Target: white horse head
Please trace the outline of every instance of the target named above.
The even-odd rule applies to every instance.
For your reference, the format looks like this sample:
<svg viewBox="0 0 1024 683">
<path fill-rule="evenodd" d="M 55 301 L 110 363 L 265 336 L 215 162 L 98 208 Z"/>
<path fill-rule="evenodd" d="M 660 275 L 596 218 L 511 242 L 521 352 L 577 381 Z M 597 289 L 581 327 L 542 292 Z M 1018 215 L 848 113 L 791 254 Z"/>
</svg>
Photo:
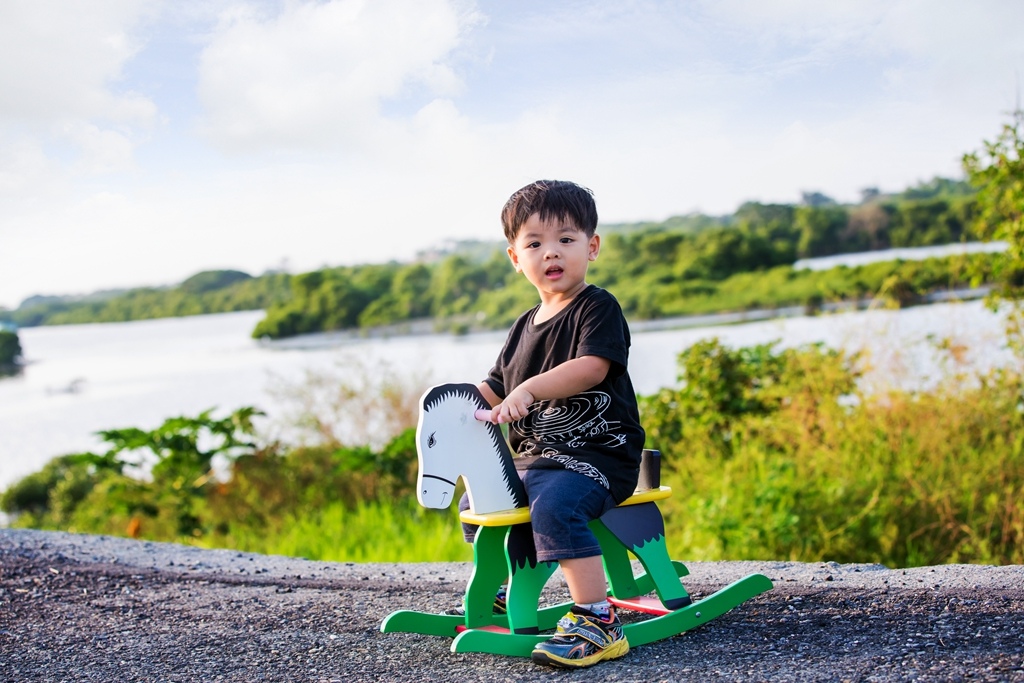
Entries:
<svg viewBox="0 0 1024 683">
<path fill-rule="evenodd" d="M 508 446 L 496 424 L 476 420 L 475 411 L 489 407 L 477 388 L 471 384 L 446 384 L 431 388 L 421 397 L 421 410 L 416 434 L 419 467 L 417 497 L 421 505 L 430 508 L 446 508 L 452 503 L 457 479 L 461 475 L 465 482 L 471 509 L 480 514 L 525 507 L 527 500 L 522 482 L 516 472 Z"/>
</svg>

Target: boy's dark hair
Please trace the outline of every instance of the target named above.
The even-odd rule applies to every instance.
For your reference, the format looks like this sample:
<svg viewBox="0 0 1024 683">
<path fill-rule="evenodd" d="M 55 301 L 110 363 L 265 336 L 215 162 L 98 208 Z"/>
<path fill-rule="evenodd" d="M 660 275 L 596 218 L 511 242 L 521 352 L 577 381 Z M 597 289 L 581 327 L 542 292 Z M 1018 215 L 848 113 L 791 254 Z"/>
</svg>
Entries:
<svg viewBox="0 0 1024 683">
<path fill-rule="evenodd" d="M 585 233 L 588 239 L 594 235 L 597 226 L 598 216 L 593 194 L 589 189 L 568 181 L 546 180 L 538 180 L 520 189 L 509 198 L 502 210 L 501 219 L 505 235 L 509 244 L 513 244 L 523 224 L 534 214 L 539 214 L 540 221 L 556 220 L 574 223 L 577 228 Z"/>
</svg>

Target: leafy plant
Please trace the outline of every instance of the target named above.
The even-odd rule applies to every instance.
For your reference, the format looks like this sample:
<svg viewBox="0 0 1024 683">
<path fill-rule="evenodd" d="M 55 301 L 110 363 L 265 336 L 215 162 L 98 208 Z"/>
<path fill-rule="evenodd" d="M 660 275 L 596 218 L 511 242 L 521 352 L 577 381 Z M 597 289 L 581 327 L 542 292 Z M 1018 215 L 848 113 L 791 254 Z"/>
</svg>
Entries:
<svg viewBox="0 0 1024 683">
<path fill-rule="evenodd" d="M 679 356 L 683 386 L 642 399 L 642 415 L 651 446 L 663 451 L 663 482 L 673 487 L 674 496 L 663 504 L 673 554 L 702 559 L 784 559 L 804 561 L 879 562 L 896 567 L 950 562 L 1019 563 L 1024 559 L 1024 412 L 1021 407 L 1022 376 L 1011 371 L 993 371 L 967 384 L 958 373 L 930 392 L 889 391 L 866 396 L 856 388 L 856 359 L 813 347 L 777 351 L 772 345 L 730 351 L 714 341 L 699 343 Z"/>
<path fill-rule="evenodd" d="M 996 307 L 1003 300 L 1013 301 L 1009 323 L 1009 341 L 1020 357 L 1024 358 L 1024 305 L 1020 304 L 1024 296 L 1024 110 L 1018 109 L 1012 112 L 1010 120 L 993 141 L 983 141 L 983 149 L 963 155 L 963 166 L 972 184 L 978 188 L 976 229 L 983 239 L 1007 241 L 1008 249 L 990 261 L 991 271 L 975 269 L 975 281 L 993 280 L 999 285 L 991 302 Z"/>
<path fill-rule="evenodd" d="M 639 398 L 649 445 L 666 453 L 668 463 L 684 459 L 697 443 L 708 450 L 709 455 L 728 458 L 737 446 L 737 430 L 778 413 L 784 407 L 825 402 L 838 402 L 841 398 L 855 393 L 858 373 L 854 368 L 856 357 L 818 345 L 776 351 L 777 342 L 736 349 L 728 349 L 716 339 L 699 341 L 681 353 L 678 360 L 680 388 L 663 388 L 656 395 Z"/>
<path fill-rule="evenodd" d="M 5 366 L 12 365 L 22 356 L 22 350 L 19 338 L 16 332 L 0 329 L 0 367 Z"/>
<path fill-rule="evenodd" d="M 243 407 L 220 419 L 212 417 L 212 409 L 193 417 L 172 417 L 153 430 L 130 428 L 105 430 L 98 433 L 110 447 L 102 453 L 85 452 L 54 459 L 40 473 L 26 477 L 6 492 L 2 501 L 5 512 L 29 515 L 24 521 L 36 525 L 76 528 L 79 524 L 92 531 L 117 532 L 125 529 L 132 518 L 148 518 L 172 534 L 189 536 L 203 533 L 201 514 L 207 495 L 217 486 L 214 469 L 217 458 L 227 462 L 256 450 L 253 418 L 263 414 L 251 407 Z"/>
</svg>

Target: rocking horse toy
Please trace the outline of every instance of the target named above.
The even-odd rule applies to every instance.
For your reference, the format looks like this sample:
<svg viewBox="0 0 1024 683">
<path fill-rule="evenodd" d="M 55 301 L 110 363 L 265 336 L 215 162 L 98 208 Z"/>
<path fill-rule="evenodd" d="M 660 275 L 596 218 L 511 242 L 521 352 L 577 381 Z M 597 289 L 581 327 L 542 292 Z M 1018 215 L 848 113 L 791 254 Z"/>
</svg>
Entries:
<svg viewBox="0 0 1024 683">
<path fill-rule="evenodd" d="M 452 503 L 458 477 L 463 477 L 471 508 L 460 515 L 462 521 L 479 527 L 473 544 L 474 568 L 465 593 L 465 615 L 435 614 L 404 610 L 392 613 L 381 623 L 381 632 L 404 632 L 453 637 L 452 652 L 476 652 L 527 657 L 571 606 L 572 602 L 539 608 L 541 590 L 558 565 L 554 562 L 537 562 L 534 551 L 526 493 L 514 465 L 512 454 L 499 428 L 488 420 L 489 407 L 473 384 L 445 384 L 431 388 L 423 395 L 416 437 L 419 463 L 417 498 L 425 508 L 446 508 Z M 619 608 L 645 613 L 651 617 L 622 625 L 630 646 L 642 645 L 680 634 L 710 621 L 774 586 L 767 577 L 753 573 L 695 602 L 679 580 L 689 573 L 682 563 L 668 559 L 663 518 L 655 502 L 671 496 L 671 488 L 660 485 L 657 468 L 648 465 L 659 461 L 655 451 L 645 451 L 638 488 L 635 494 L 590 524 L 601 545 L 606 576 L 610 587 L 608 600 Z M 494 597 L 501 585 L 506 583 L 506 614 L 494 613 Z M 644 571 L 634 576 L 631 555 L 639 561 Z"/>
</svg>

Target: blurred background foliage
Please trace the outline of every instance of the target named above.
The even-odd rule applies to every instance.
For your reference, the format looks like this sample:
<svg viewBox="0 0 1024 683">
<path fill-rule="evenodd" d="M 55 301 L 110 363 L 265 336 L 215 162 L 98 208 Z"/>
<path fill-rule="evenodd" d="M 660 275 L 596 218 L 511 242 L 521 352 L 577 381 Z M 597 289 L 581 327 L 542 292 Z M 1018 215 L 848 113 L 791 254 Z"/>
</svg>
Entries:
<svg viewBox="0 0 1024 683">
<path fill-rule="evenodd" d="M 679 385 L 640 399 L 649 446 L 662 450 L 662 483 L 673 487 L 673 497 L 663 503 L 671 555 L 686 560 L 765 560 L 876 562 L 898 567 L 954 562 L 1024 563 L 1024 384 L 1019 370 L 1004 369 L 968 376 L 957 370 L 930 391 L 889 390 L 865 394 L 857 385 L 864 359 L 816 346 L 782 349 L 773 344 L 733 349 L 707 339 L 679 354 Z M 390 433 L 378 432 L 380 446 L 342 444 L 323 429 L 319 441 L 297 447 L 255 438 L 255 410 L 244 407 L 220 419 L 208 411 L 198 416 L 171 418 L 155 430 L 121 429 L 102 432 L 107 451 L 59 457 L 3 492 L 0 504 L 18 526 L 120 535 L 330 560 L 363 561 L 463 561 L 471 558 L 453 511 L 421 510 L 415 501 L 416 454 L 412 416 L 392 423 Z M 354 401 L 380 401 L 382 393 L 360 392 L 338 403 L 345 416 L 361 414 Z M 386 400 L 414 404 L 420 389 L 410 383 L 402 393 L 392 386 Z"/>
</svg>

